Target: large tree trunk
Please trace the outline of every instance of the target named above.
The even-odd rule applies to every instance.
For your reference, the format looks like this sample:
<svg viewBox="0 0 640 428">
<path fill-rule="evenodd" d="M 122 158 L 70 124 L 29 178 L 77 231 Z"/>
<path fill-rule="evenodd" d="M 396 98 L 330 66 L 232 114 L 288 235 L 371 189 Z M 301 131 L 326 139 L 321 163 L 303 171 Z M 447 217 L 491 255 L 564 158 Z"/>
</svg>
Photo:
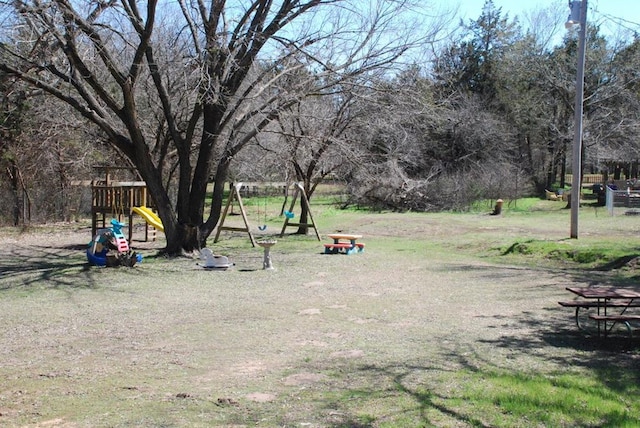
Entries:
<svg viewBox="0 0 640 428">
<path fill-rule="evenodd" d="M 225 184 L 228 180 L 231 158 L 225 155 L 218 163 L 215 174 L 211 199 L 211 206 L 207 220 L 199 225 L 199 231 L 197 236 L 199 248 L 203 248 L 207 246 L 206 241 L 215 229 L 220 219 L 223 205 Z M 206 196 L 206 185 L 202 197 L 203 201 Z"/>
<path fill-rule="evenodd" d="M 207 220 L 203 222 L 201 217 L 198 222 L 194 217 L 188 217 L 188 219 L 197 221 L 184 221 L 178 220 L 175 229 L 171 231 L 165 227 L 165 233 L 167 241 L 165 252 L 170 255 L 175 255 L 197 251 L 203 248 L 207 247 L 207 240 L 215 229 L 220 217 L 224 200 L 224 189 L 228 176 L 229 164 L 228 160 L 220 162 L 216 171 L 211 200 L 211 208 Z M 191 195 L 192 204 L 199 204 L 199 198 L 204 200 L 208 186 L 204 185 L 191 190 Z M 163 212 L 174 213 L 170 205 L 163 208 L 158 206 L 159 213 L 164 225 Z M 193 214 L 199 208 L 190 206 L 189 209 Z M 194 193 L 203 193 L 199 196 Z"/>
<path fill-rule="evenodd" d="M 301 213 L 299 219 L 299 223 L 300 225 L 295 233 L 295 234 L 306 235 L 309 233 L 309 227 L 307 226 L 308 222 L 309 215 L 307 206 L 303 203 L 301 198 Z"/>
<path fill-rule="evenodd" d="M 310 216 L 310 207 L 307 205 L 310 204 L 310 200 L 313 192 L 310 180 L 306 178 L 303 180 L 304 196 L 302 194 L 300 197 L 301 212 L 299 222 L 300 225 L 297 230 L 295 234 L 307 235 L 309 232 L 309 227 L 308 227 Z M 306 205 L 303 201 L 307 201 Z"/>
</svg>

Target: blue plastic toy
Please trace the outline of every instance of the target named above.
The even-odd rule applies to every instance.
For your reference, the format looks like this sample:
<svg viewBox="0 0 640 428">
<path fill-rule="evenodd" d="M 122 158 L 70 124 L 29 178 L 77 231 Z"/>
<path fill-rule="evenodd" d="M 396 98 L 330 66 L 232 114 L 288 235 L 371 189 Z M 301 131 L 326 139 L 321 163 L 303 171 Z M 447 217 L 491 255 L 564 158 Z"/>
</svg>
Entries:
<svg viewBox="0 0 640 428">
<path fill-rule="evenodd" d="M 111 228 L 102 229 L 98 230 L 96 234 L 88 245 L 86 252 L 87 258 L 90 264 L 97 266 L 127 266 L 131 267 L 142 261 L 142 256 L 131 250 L 127 240 L 121 230 L 125 225 L 121 223 L 116 219 L 111 219 Z"/>
</svg>

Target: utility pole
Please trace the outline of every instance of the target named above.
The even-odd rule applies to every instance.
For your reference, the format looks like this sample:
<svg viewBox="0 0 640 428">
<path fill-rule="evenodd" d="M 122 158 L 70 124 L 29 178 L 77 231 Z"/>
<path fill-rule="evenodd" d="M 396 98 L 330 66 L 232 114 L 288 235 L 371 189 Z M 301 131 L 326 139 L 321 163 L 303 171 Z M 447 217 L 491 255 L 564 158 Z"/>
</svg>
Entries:
<svg viewBox="0 0 640 428">
<path fill-rule="evenodd" d="M 578 223 L 580 203 L 581 187 L 581 169 L 582 147 L 583 123 L 584 83 L 584 74 L 586 46 L 586 26 L 587 0 L 570 1 L 569 5 L 571 13 L 565 26 L 567 29 L 579 24 L 578 55 L 576 83 L 575 106 L 574 132 L 574 136 L 572 156 L 572 173 L 571 204 L 571 221 L 570 236 L 573 240 L 578 238 Z"/>
</svg>

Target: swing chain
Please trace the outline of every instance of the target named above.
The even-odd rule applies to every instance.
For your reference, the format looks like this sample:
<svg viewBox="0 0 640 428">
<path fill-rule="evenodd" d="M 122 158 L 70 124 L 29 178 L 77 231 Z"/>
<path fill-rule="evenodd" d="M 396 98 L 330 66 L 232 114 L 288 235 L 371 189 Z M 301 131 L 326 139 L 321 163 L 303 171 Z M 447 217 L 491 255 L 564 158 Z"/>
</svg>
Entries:
<svg viewBox="0 0 640 428">
<path fill-rule="evenodd" d="M 260 227 L 259 225 L 258 228 L 261 232 L 267 229 L 267 223 L 266 225 L 267 219 L 267 194 L 265 189 L 263 192 L 264 218 L 264 222 Z M 258 205 L 258 215 L 260 210 L 260 205 Z"/>
</svg>

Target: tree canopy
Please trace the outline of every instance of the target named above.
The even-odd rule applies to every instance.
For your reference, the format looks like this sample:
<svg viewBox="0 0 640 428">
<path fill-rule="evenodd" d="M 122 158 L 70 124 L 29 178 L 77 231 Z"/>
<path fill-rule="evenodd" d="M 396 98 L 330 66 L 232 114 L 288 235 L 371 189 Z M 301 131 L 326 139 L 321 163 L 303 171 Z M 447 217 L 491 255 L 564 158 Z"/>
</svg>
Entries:
<svg viewBox="0 0 640 428">
<path fill-rule="evenodd" d="M 563 186 L 571 154 L 577 47 L 577 32 L 569 31 L 559 38 L 549 11 L 539 10 L 534 17 L 545 26 L 526 27 L 520 17 L 511 18 L 489 0 L 478 18 L 461 23 L 457 31 L 446 33 L 451 17 L 423 2 L 370 0 L 262 0 L 242 1 L 202 0 L 169 2 L 121 0 L 91 2 L 18 0 L 3 3 L 3 13 L 11 24 L 0 44 L 0 73 L 3 102 L 1 151 L 6 188 L 18 207 L 19 172 L 52 176 L 77 159 L 116 159 L 135 168 L 148 187 L 164 225 L 169 254 L 203 247 L 219 220 L 227 180 L 231 179 L 301 180 L 308 195 L 327 177 L 344 181 L 353 203 L 380 208 L 424 210 L 466 209 L 474 200 L 544 194 L 545 189 Z M 589 24 L 586 62 L 583 166 L 585 171 L 637 177 L 640 50 L 637 37 L 617 39 Z M 28 168 L 42 158 L 43 147 L 53 168 L 37 172 Z M 53 182 L 67 183 L 74 177 L 58 173 Z"/>
<path fill-rule="evenodd" d="M 170 253 L 203 247 L 219 219 L 225 185 L 231 163 L 240 151 L 283 112 L 304 98 L 310 88 L 300 70 L 306 68 L 309 76 L 327 88 L 357 75 L 381 73 L 424 37 L 411 37 L 405 14 L 401 28 L 399 18 L 414 5 L 407 1 L 287 0 L 257 0 L 240 2 L 179 0 L 172 2 L 121 0 L 89 2 L 18 0 L 4 5 L 16 28 L 0 47 L 0 68 L 3 72 L 45 92 L 70 106 L 94 126 L 96 140 L 112 146 L 139 172 L 156 204 L 163 223 Z M 205 213 L 207 186 L 213 179 L 209 213 Z"/>
</svg>

